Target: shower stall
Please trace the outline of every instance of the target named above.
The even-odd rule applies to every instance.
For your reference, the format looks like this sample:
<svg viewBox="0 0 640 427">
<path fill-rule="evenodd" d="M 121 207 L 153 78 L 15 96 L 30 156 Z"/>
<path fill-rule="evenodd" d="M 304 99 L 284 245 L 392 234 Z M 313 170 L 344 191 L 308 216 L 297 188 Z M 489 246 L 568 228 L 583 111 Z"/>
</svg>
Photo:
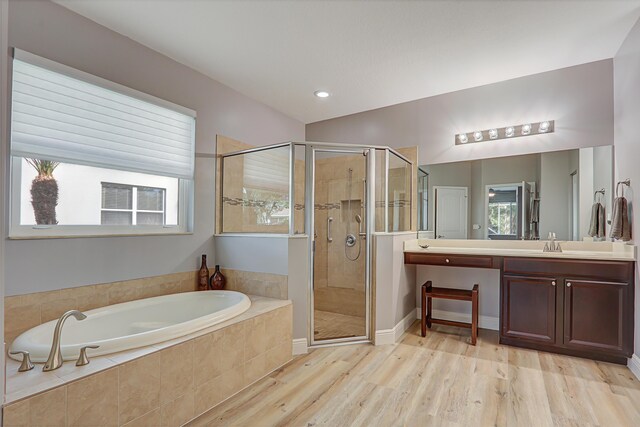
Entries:
<svg viewBox="0 0 640 427">
<path fill-rule="evenodd" d="M 372 320 L 374 235 L 380 233 L 411 230 L 413 163 L 390 147 L 306 142 L 292 142 L 222 154 L 220 166 L 221 187 L 219 216 L 220 234 L 265 234 L 307 237 L 308 294 L 308 340 L 311 345 L 333 344 L 347 342 L 369 341 L 372 337 Z"/>
</svg>

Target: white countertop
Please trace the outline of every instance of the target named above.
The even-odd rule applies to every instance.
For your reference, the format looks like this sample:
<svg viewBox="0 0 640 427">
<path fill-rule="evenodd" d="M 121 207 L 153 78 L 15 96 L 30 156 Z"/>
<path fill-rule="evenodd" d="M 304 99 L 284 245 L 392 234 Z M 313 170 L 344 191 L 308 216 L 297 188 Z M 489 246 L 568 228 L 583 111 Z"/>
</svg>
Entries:
<svg viewBox="0 0 640 427">
<path fill-rule="evenodd" d="M 565 259 L 582 259 L 620 261 L 636 261 L 636 246 L 627 244 L 615 242 L 578 242 L 572 241 L 560 242 L 563 252 L 542 252 L 546 241 L 507 241 L 473 240 L 435 239 L 417 239 L 404 242 L 404 252 L 432 254 L 486 255 L 508 257 L 527 257 Z M 425 249 L 418 245 L 430 245 Z"/>
</svg>

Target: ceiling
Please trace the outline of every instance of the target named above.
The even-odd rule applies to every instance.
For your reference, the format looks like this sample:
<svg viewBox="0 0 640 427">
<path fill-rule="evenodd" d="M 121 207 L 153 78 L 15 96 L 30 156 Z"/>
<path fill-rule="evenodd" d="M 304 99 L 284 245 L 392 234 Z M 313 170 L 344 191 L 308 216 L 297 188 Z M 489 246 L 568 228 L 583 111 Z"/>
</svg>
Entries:
<svg viewBox="0 0 640 427">
<path fill-rule="evenodd" d="M 435 95 L 556 69 L 613 57 L 640 14 L 640 0 L 574 1 L 313 1 L 98 0 L 57 0 L 64 6 L 209 76 L 304 123 L 309 123 Z M 332 95 L 325 99 L 316 98 L 312 93 L 318 89 L 328 90 Z"/>
</svg>

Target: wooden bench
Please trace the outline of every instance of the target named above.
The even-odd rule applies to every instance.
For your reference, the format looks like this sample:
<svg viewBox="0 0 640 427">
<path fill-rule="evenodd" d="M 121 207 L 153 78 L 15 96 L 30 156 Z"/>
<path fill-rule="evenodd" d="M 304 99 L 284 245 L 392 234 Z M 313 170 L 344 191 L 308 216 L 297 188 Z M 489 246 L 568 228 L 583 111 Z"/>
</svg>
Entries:
<svg viewBox="0 0 640 427">
<path fill-rule="evenodd" d="M 432 323 L 467 328 L 471 328 L 471 344 L 476 345 L 478 329 L 478 284 L 474 285 L 472 290 L 454 289 L 437 287 L 433 287 L 431 281 L 428 281 L 422 285 L 422 307 L 421 334 L 425 338 L 427 327 L 431 328 Z M 471 323 L 460 322 L 434 318 L 432 316 L 432 298 L 467 301 L 472 302 L 472 316 Z"/>
</svg>

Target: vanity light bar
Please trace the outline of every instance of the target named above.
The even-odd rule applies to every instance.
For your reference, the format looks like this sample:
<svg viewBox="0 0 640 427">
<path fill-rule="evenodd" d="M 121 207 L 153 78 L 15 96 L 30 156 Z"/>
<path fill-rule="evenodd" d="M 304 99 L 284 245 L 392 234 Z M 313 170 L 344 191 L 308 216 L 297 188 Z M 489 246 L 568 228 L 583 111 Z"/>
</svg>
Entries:
<svg viewBox="0 0 640 427">
<path fill-rule="evenodd" d="M 553 133 L 555 128 L 555 121 L 551 120 L 532 123 L 528 123 L 500 128 L 494 128 L 458 134 L 455 137 L 455 144 L 459 145 L 476 142 L 500 140 L 518 137 L 549 133 Z"/>
</svg>

